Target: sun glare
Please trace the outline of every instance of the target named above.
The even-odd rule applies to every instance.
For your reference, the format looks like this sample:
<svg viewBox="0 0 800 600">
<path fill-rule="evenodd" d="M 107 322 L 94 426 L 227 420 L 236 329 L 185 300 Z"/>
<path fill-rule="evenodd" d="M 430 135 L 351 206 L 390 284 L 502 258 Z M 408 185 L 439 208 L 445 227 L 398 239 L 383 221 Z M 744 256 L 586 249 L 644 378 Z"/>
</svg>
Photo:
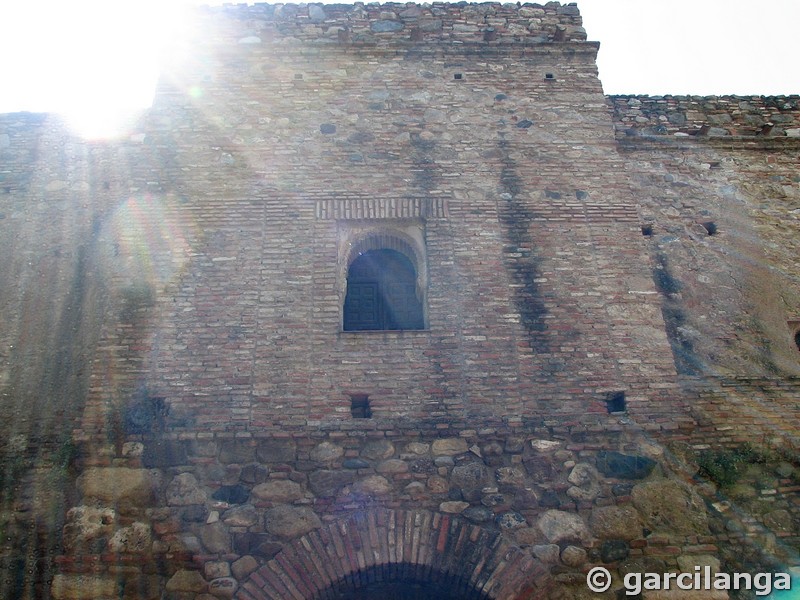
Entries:
<svg viewBox="0 0 800 600">
<path fill-rule="evenodd" d="M 145 109 L 115 109 L 102 106 L 98 107 L 87 105 L 82 105 L 71 109 L 66 109 L 61 112 L 68 126 L 83 138 L 89 140 L 99 140 L 119 137 L 130 131 L 138 116 Z"/>
<path fill-rule="evenodd" d="M 181 3 L 146 0 L 135 2 L 99 2 L 95 0 L 79 0 L 75 2 L 16 3 L 1 10 L 6 18 L 0 18 L 0 51 L 6 63 L 4 79 L 9 82 L 0 93 L 0 112 L 28 111 L 60 113 L 79 135 L 89 138 L 110 137 L 124 133 L 140 111 L 151 105 L 159 72 L 159 55 L 170 31 L 178 21 Z"/>
</svg>

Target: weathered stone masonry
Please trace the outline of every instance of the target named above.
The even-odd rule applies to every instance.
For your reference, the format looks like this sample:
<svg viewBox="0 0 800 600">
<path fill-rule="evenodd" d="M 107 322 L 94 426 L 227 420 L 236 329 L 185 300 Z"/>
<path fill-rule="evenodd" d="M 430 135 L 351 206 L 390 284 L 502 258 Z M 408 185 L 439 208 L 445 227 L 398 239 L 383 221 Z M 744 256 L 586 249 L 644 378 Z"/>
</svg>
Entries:
<svg viewBox="0 0 800 600">
<path fill-rule="evenodd" d="M 692 571 L 697 564 L 732 570 L 785 570 L 797 563 L 797 396 L 800 285 L 797 278 L 798 98 L 604 97 L 595 66 L 598 43 L 588 41 L 576 5 L 431 4 L 230 6 L 197 11 L 163 76 L 155 102 L 125 140 L 90 143 L 76 138 L 53 117 L 21 114 L 0 117 L 0 221 L 3 385 L 3 529 L 13 541 L 3 550 L 4 597 L 78 599 L 344 598 L 351 594 L 390 596 L 397 586 L 414 585 L 433 598 L 583 598 L 588 569 L 605 564 L 615 576 L 612 598 L 627 571 Z M 397 250 L 414 265 L 425 328 L 405 331 L 342 331 L 348 268 L 359 253 L 378 248 Z M 369 415 L 352 409 L 367 397 Z"/>
</svg>

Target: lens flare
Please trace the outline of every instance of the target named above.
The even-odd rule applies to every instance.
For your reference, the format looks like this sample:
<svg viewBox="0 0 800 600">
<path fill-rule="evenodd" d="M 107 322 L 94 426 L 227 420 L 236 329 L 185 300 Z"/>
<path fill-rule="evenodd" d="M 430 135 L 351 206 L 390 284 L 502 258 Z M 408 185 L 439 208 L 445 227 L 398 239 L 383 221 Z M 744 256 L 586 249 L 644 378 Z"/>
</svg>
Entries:
<svg viewBox="0 0 800 600">
<path fill-rule="evenodd" d="M 119 206 L 107 225 L 102 237 L 107 246 L 107 261 L 108 275 L 122 287 L 149 289 L 156 294 L 172 281 L 184 269 L 190 253 L 190 245 L 185 234 L 186 225 L 179 212 L 171 209 L 167 201 L 148 195 L 138 197 L 132 197 Z"/>
</svg>

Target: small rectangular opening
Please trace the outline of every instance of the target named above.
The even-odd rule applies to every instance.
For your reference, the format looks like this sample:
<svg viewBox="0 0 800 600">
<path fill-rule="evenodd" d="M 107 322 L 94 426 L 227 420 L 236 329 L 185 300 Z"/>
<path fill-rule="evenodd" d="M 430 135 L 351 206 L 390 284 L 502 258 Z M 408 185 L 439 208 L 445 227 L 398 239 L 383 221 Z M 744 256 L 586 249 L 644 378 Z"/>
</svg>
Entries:
<svg viewBox="0 0 800 600">
<path fill-rule="evenodd" d="M 454 75 L 454 79 L 456 80 L 460 80 L 463 79 L 463 74 L 461 73 L 455 73 Z"/>
<path fill-rule="evenodd" d="M 626 411 L 625 395 L 625 391 L 614 391 L 606 394 L 606 399 L 607 409 L 609 414 L 616 413 L 621 413 Z"/>
<path fill-rule="evenodd" d="M 554 80 L 555 78 L 555 77 L 553 73 L 546 73 L 545 75 L 545 79 L 548 80 Z"/>
<path fill-rule="evenodd" d="M 787 324 L 793 337 L 794 344 L 798 351 L 800 351 L 800 320 L 789 320 Z"/>
<path fill-rule="evenodd" d="M 369 396 L 366 394 L 350 394 L 351 402 L 351 416 L 354 418 L 363 418 L 361 419 L 371 418 L 372 414 L 369 403 Z"/>
<path fill-rule="evenodd" d="M 643 236 L 648 237 L 652 237 L 653 235 L 653 226 L 650 224 L 646 224 L 641 226 L 641 231 Z"/>
</svg>

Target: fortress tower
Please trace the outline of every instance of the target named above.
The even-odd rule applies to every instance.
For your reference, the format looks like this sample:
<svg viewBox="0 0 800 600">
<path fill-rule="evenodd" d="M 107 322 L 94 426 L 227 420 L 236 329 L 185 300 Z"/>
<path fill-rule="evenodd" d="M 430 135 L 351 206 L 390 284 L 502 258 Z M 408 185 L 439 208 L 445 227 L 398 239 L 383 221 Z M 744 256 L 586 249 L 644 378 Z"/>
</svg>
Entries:
<svg viewBox="0 0 800 600">
<path fill-rule="evenodd" d="M 2 289 L 5 426 L 4 527 L 14 540 L 3 554 L 8 598 L 149 600 L 403 598 L 590 598 L 585 573 L 597 565 L 609 568 L 618 591 L 625 573 L 712 569 L 789 571 L 797 550 L 798 269 L 798 98 L 605 97 L 596 71 L 597 42 L 587 41 L 576 5 L 546 4 L 241 5 L 198 10 L 174 46 L 153 106 L 124 140 L 94 144 L 78 139 L 52 117 L 20 114 L 0 116 Z"/>
</svg>

